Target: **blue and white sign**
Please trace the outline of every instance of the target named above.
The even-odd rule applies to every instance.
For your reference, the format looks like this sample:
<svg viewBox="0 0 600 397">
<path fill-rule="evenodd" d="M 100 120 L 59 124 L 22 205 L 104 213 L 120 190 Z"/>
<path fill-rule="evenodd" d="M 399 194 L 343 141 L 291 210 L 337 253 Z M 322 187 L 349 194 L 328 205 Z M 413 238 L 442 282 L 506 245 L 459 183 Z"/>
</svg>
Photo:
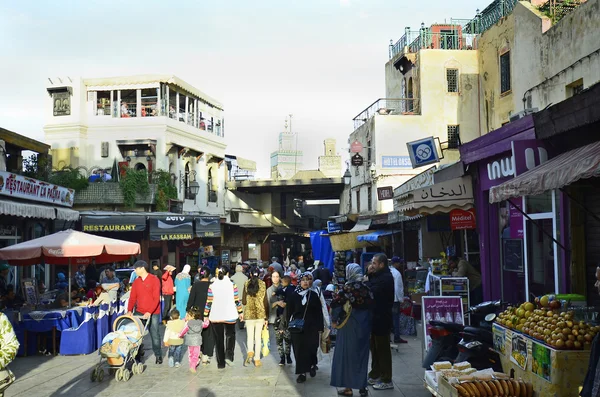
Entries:
<svg viewBox="0 0 600 397">
<path fill-rule="evenodd" d="M 409 142 L 407 144 L 411 162 L 413 168 L 417 168 L 426 165 L 439 162 L 439 158 L 435 141 L 434 137 L 429 137 L 417 141 Z"/>
<path fill-rule="evenodd" d="M 381 167 L 384 168 L 412 168 L 411 160 L 409 156 L 382 156 Z"/>
<path fill-rule="evenodd" d="M 342 231 L 342 225 L 333 221 L 328 221 L 327 224 L 327 229 L 329 234 L 340 232 Z"/>
</svg>

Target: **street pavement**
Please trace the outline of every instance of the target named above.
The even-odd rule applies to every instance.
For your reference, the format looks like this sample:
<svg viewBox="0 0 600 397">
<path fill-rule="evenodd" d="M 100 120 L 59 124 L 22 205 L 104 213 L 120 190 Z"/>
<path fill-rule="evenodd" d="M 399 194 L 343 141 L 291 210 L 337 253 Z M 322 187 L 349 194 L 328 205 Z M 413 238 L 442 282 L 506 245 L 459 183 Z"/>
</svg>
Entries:
<svg viewBox="0 0 600 397">
<path fill-rule="evenodd" d="M 90 382 L 90 372 L 100 357 L 95 353 L 86 356 L 28 357 L 18 357 L 10 366 L 18 379 L 6 390 L 5 397 L 89 396 L 166 397 L 227 397 L 231 396 L 280 397 L 310 396 L 314 397 L 337 396 L 336 389 L 329 385 L 332 353 L 324 355 L 319 364 L 319 370 L 315 378 L 309 378 L 305 384 L 297 384 L 293 366 L 278 367 L 279 360 L 273 337 L 271 341 L 272 353 L 263 360 L 263 367 L 242 367 L 246 334 L 245 330 L 238 331 L 235 358 L 235 367 L 218 370 L 214 361 L 207 367 L 199 366 L 197 374 L 189 373 L 186 351 L 181 368 L 168 368 L 166 357 L 163 365 L 154 365 L 155 359 L 150 347 L 150 340 L 145 340 L 147 362 L 143 375 L 133 375 L 128 382 L 116 382 L 113 376 L 106 375 L 102 382 Z M 409 343 L 398 346 L 398 351 L 392 350 L 395 389 L 383 391 L 369 390 L 371 397 L 421 397 L 430 396 L 423 387 L 423 371 L 421 367 L 421 340 L 410 336 Z"/>
</svg>

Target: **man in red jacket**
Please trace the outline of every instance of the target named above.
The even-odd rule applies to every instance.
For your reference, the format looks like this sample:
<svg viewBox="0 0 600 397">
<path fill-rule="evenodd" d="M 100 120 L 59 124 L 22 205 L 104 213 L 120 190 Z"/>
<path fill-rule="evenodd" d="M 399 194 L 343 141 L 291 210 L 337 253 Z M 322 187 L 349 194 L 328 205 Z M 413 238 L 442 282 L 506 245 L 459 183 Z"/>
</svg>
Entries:
<svg viewBox="0 0 600 397">
<path fill-rule="evenodd" d="M 160 323 L 160 282 L 158 278 L 148 272 L 149 266 L 145 261 L 139 260 L 134 265 L 136 275 L 138 276 L 133 283 L 130 293 L 130 297 L 128 303 L 128 315 L 132 315 L 135 309 L 135 315 L 142 315 L 145 320 L 151 322 L 148 326 L 150 335 L 152 342 L 152 348 L 156 358 L 156 364 L 162 364 L 161 340 L 159 327 Z"/>
</svg>

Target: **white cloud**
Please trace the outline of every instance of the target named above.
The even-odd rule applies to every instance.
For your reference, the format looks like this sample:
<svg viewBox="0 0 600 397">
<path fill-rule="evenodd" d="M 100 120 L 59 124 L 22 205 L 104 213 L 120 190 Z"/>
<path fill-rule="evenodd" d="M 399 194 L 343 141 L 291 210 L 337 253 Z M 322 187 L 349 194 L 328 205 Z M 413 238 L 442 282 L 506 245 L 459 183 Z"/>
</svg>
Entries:
<svg viewBox="0 0 600 397">
<path fill-rule="evenodd" d="M 345 7 L 350 5 L 350 0 L 339 0 L 340 6 Z"/>
</svg>

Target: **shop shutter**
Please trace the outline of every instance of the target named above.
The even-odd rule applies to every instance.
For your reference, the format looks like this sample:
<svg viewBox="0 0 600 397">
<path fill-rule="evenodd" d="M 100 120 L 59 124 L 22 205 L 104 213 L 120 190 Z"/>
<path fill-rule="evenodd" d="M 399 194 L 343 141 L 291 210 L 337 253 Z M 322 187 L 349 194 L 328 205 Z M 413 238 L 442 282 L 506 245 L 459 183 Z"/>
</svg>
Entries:
<svg viewBox="0 0 600 397">
<path fill-rule="evenodd" d="M 600 265 L 600 222 L 589 214 L 586 214 L 585 233 L 586 255 L 586 268 L 587 272 L 586 276 L 588 303 L 591 306 L 600 306 L 600 294 L 598 294 L 598 290 L 594 285 L 596 281 L 596 267 Z M 600 216 L 600 185 L 596 185 L 594 189 L 590 189 L 586 190 L 585 199 L 585 207 L 594 214 Z"/>
</svg>

